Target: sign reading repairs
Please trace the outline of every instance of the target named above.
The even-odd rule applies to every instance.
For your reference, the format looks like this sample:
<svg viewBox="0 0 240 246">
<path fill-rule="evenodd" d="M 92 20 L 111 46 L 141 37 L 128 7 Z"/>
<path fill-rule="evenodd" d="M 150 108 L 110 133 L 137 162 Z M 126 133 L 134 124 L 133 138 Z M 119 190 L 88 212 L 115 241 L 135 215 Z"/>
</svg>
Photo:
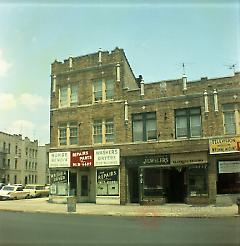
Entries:
<svg viewBox="0 0 240 246">
<path fill-rule="evenodd" d="M 93 150 L 82 150 L 80 151 L 72 151 L 71 154 L 71 167 L 89 167 L 93 166 L 94 155 L 93 154 Z"/>
<path fill-rule="evenodd" d="M 234 137 L 230 138 L 223 138 L 211 139 L 209 140 L 209 144 L 210 154 L 214 154 L 229 153 L 240 152 L 238 147 L 240 142 L 240 137 Z"/>
<path fill-rule="evenodd" d="M 118 149 L 102 149 L 100 150 L 94 150 L 94 166 L 109 166 L 120 165 L 120 150 Z"/>
</svg>

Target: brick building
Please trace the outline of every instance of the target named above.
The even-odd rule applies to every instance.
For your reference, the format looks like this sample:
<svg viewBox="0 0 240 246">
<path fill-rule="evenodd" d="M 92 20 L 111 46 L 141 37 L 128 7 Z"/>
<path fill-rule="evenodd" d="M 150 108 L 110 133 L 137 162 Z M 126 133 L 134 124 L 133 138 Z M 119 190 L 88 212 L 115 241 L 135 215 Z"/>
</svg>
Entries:
<svg viewBox="0 0 240 246">
<path fill-rule="evenodd" d="M 31 141 L 28 137 L 23 138 L 22 135 L 13 135 L 2 132 L 0 132 L 0 178 L 1 182 L 5 183 L 18 184 L 33 184 L 38 183 L 39 176 L 38 169 L 38 140 Z"/>
<path fill-rule="evenodd" d="M 198 81 L 188 81 L 184 74 L 181 79 L 148 83 L 144 83 L 142 76 L 135 77 L 123 50 L 116 47 L 112 52 L 102 51 L 84 56 L 74 58 L 70 57 L 62 62 L 55 61 L 52 65 L 51 70 L 50 152 L 51 182 L 51 200 L 65 198 L 69 195 L 75 195 L 80 202 L 113 203 L 117 204 L 134 203 L 148 203 L 152 204 L 173 203 L 201 203 L 206 204 L 220 202 L 233 202 L 240 190 L 240 158 L 239 154 L 240 122 L 240 74 L 236 73 L 230 77 L 209 79 L 205 77 Z"/>
</svg>

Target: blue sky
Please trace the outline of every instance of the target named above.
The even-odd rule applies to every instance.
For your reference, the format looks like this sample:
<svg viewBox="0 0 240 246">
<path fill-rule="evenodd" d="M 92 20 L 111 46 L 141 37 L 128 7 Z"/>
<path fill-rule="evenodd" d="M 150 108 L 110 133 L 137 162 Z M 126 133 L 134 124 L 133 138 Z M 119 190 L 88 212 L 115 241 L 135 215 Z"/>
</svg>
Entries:
<svg viewBox="0 0 240 246">
<path fill-rule="evenodd" d="M 117 46 L 124 49 L 135 75 L 142 74 L 146 83 L 180 78 L 182 74 L 182 63 L 186 63 L 186 74 L 190 80 L 197 80 L 204 76 L 217 77 L 230 76 L 234 72 L 226 66 L 237 63 L 237 70 L 239 70 L 240 52 L 240 4 L 238 0 L 222 1 L 197 1 L 140 1 L 96 1 L 85 1 L 63 0 L 41 1 L 41 4 L 36 1 L 0 1 L 0 131 L 11 133 L 22 134 L 32 139 L 39 139 L 41 145 L 49 142 L 49 115 L 50 65 L 56 59 L 61 61 L 71 55 L 76 56 L 97 52 L 100 47 L 104 50 L 112 50 Z"/>
</svg>

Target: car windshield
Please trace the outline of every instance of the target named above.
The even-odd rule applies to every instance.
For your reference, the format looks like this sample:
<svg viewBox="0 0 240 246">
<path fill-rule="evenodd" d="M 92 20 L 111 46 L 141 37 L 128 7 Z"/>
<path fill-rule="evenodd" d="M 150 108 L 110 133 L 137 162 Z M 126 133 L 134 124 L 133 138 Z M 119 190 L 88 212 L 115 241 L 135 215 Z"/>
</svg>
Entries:
<svg viewBox="0 0 240 246">
<path fill-rule="evenodd" d="M 2 190 L 13 191 L 14 189 L 14 187 L 8 186 L 4 186 L 2 189 Z"/>
</svg>

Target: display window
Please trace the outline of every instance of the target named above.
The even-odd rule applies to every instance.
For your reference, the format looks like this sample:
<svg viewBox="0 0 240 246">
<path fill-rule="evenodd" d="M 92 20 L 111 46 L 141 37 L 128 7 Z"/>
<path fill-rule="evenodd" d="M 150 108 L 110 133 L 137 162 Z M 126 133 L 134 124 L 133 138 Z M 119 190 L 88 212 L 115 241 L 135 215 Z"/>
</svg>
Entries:
<svg viewBox="0 0 240 246">
<path fill-rule="evenodd" d="M 200 166 L 198 167 L 193 167 L 188 169 L 188 191 L 190 196 L 195 196 L 206 195 L 208 194 L 207 181 L 207 168 L 205 167 Z"/>
<path fill-rule="evenodd" d="M 161 180 L 160 175 L 161 177 L 161 170 L 156 168 L 146 168 L 144 169 L 143 190 L 143 196 L 146 197 L 160 197 L 165 195 L 165 193 L 163 188 L 161 184 Z"/>
<path fill-rule="evenodd" d="M 67 171 L 55 171 L 50 174 L 51 185 L 50 186 L 50 195 L 66 196 L 68 193 L 68 186 L 67 175 Z"/>
<path fill-rule="evenodd" d="M 119 194 L 119 172 L 118 168 L 100 168 L 98 169 L 97 170 L 97 196 L 118 196 Z"/>
</svg>

